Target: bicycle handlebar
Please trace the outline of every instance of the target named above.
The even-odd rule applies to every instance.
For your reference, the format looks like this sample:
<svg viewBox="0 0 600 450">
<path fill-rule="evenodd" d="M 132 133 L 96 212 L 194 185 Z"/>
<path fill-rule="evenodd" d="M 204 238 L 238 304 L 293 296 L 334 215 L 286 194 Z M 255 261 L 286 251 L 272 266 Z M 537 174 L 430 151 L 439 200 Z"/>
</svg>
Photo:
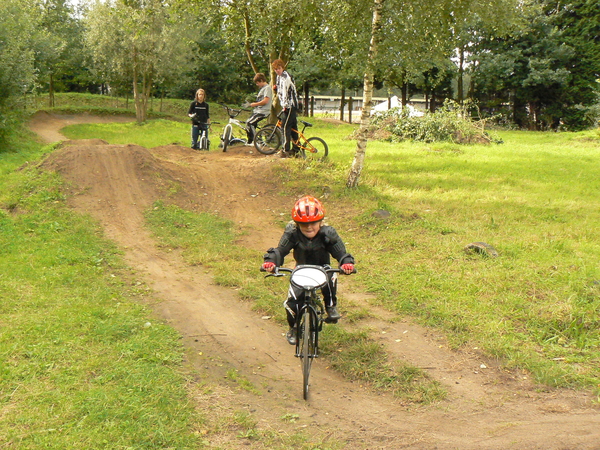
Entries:
<svg viewBox="0 0 600 450">
<path fill-rule="evenodd" d="M 244 111 L 248 112 L 252 110 L 243 108 L 237 109 L 232 108 L 225 104 L 221 103 L 218 104 L 220 105 L 226 109 L 228 114 L 231 118 L 235 117 L 241 113 L 243 111 Z"/>
<path fill-rule="evenodd" d="M 272 276 L 277 277 L 281 277 L 286 275 L 280 272 L 292 273 L 295 270 L 283 267 L 275 267 L 275 271 L 266 275 L 266 277 Z M 328 273 L 337 273 L 346 274 L 342 269 L 337 269 L 329 267 L 330 268 L 325 268 L 328 266 L 324 266 L 324 270 Z M 264 268 L 260 267 L 260 272 L 268 272 Z M 357 271 L 355 267 L 351 273 L 356 275 Z"/>
</svg>

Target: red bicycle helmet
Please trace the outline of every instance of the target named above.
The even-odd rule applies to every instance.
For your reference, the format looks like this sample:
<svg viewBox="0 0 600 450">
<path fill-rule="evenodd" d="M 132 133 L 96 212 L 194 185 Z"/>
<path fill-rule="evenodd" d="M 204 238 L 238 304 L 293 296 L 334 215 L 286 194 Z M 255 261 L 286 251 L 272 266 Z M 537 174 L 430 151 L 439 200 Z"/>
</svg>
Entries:
<svg viewBox="0 0 600 450">
<path fill-rule="evenodd" d="M 304 196 L 297 201 L 294 206 L 292 212 L 292 218 L 295 222 L 304 223 L 308 223 L 317 222 L 323 220 L 325 213 L 325 211 L 320 201 L 312 196 Z"/>
</svg>

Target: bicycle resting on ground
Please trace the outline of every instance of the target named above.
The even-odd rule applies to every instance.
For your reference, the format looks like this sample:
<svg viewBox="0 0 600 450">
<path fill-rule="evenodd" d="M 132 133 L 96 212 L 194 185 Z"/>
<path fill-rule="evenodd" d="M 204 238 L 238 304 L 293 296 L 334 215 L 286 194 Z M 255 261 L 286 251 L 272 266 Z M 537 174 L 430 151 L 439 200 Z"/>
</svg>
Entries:
<svg viewBox="0 0 600 450">
<path fill-rule="evenodd" d="M 318 137 L 313 137 L 307 138 L 304 134 L 305 129 L 314 126 L 310 123 L 302 120 L 298 121 L 303 124 L 302 130 L 292 130 L 298 133 L 298 139 L 292 142 L 292 147 L 297 156 L 304 159 L 311 158 L 322 160 L 326 159 L 328 155 L 328 146 L 324 140 Z M 283 141 L 282 119 L 280 117 L 276 125 L 267 125 L 257 132 L 254 141 L 255 148 L 262 154 L 269 155 L 276 153 L 282 147 Z"/>
<path fill-rule="evenodd" d="M 290 284 L 294 287 L 302 290 L 302 300 L 295 315 L 296 319 L 294 329 L 295 335 L 295 356 L 301 359 L 303 378 L 303 399 L 308 400 L 309 378 L 312 361 L 319 356 L 319 333 L 322 329 L 324 323 L 337 323 L 338 319 L 330 319 L 326 317 L 322 298 L 318 291 L 328 283 L 328 274 L 335 273 L 347 273 L 342 269 L 334 269 L 329 266 L 305 265 L 298 265 L 293 269 L 276 267 L 273 272 L 266 275 L 266 277 L 282 277 L 287 273 L 290 277 Z M 357 273 L 354 268 L 351 273 Z M 266 271 L 262 267 L 260 271 Z"/>
<path fill-rule="evenodd" d="M 229 117 L 229 121 L 224 128 L 221 137 L 221 145 L 223 149 L 223 152 L 226 152 L 229 146 L 237 144 L 246 144 L 247 140 L 244 138 L 238 138 L 234 136 L 234 131 L 233 127 L 234 125 L 244 131 L 244 135 L 247 135 L 248 131 L 247 124 L 244 122 L 236 118 L 241 112 L 251 112 L 250 109 L 243 108 L 235 109 L 221 103 L 219 103 L 226 111 Z"/>
</svg>

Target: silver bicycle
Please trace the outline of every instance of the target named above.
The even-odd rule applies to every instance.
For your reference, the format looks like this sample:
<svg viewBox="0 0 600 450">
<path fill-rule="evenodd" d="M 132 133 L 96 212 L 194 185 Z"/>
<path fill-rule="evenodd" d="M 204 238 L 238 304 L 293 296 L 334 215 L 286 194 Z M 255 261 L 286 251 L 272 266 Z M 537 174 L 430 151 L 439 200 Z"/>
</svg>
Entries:
<svg viewBox="0 0 600 450">
<path fill-rule="evenodd" d="M 226 152 L 229 146 L 237 144 L 244 144 L 248 141 L 244 138 L 239 138 L 234 136 L 234 125 L 243 131 L 245 136 L 247 132 L 246 123 L 236 118 L 243 111 L 249 112 L 251 110 L 243 108 L 238 109 L 234 109 L 224 104 L 219 104 L 226 109 L 229 119 L 223 130 L 221 137 L 221 145 L 224 153 Z"/>
</svg>

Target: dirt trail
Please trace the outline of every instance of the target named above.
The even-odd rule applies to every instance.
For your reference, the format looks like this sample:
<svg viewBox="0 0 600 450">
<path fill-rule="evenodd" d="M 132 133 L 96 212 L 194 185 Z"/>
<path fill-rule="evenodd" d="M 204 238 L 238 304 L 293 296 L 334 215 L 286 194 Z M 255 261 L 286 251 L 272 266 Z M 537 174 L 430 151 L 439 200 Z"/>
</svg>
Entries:
<svg viewBox="0 0 600 450">
<path fill-rule="evenodd" d="M 310 402 L 302 401 L 298 362 L 282 336 L 282 328 L 251 311 L 249 305 L 239 300 L 234 290 L 216 286 L 202 267 L 186 267 L 175 252 L 160 251 L 144 226 L 142 211 L 176 184 L 181 187 L 176 199 L 181 206 L 200 211 L 217 211 L 247 231 L 243 244 L 261 253 L 278 239 L 281 231 L 273 224 L 266 226 L 260 222 L 271 215 L 275 219 L 288 210 L 291 199 L 281 199 L 270 182 L 270 171 L 280 160 L 254 153 L 247 147 L 235 147 L 228 152 L 197 152 L 178 146 L 159 147 L 150 150 L 131 145 L 110 145 L 98 140 L 68 142 L 48 158 L 44 167 L 59 172 L 74 185 L 70 200 L 74 208 L 94 216 L 103 224 L 106 234 L 124 249 L 126 260 L 161 298 L 153 307 L 157 313 L 182 333 L 191 363 L 198 372 L 198 387 L 204 382 L 221 387 L 217 391 L 197 396 L 198 406 L 215 412 L 246 410 L 259 420 L 259 428 L 288 430 L 300 427 L 320 438 L 327 437 L 346 442 L 345 449 L 600 449 L 600 415 L 589 394 L 564 390 L 540 390 L 523 374 L 501 370 L 499 363 L 482 357 L 476 352 L 450 352 L 442 336 L 407 321 L 389 322 L 389 312 L 379 311 L 381 319 L 370 319 L 368 323 L 392 356 L 424 369 L 450 392 L 446 401 L 430 407 L 408 406 L 391 397 L 347 381 L 326 367 L 325 359 L 313 366 Z M 77 122 L 79 118 L 37 114 L 30 126 L 48 143 L 65 138 L 58 133 L 64 125 Z M 221 380 L 232 367 L 258 387 L 262 395 L 231 388 Z M 233 431 L 222 433 L 214 444 L 232 448 L 248 448 L 250 442 Z M 367 296 L 345 293 L 342 285 L 341 298 L 358 303 L 367 301 Z M 282 416 L 298 415 L 293 425 L 282 421 Z M 87 116 L 82 121 L 100 121 L 104 119 Z M 261 211 L 260 216 L 247 211 Z"/>
</svg>

